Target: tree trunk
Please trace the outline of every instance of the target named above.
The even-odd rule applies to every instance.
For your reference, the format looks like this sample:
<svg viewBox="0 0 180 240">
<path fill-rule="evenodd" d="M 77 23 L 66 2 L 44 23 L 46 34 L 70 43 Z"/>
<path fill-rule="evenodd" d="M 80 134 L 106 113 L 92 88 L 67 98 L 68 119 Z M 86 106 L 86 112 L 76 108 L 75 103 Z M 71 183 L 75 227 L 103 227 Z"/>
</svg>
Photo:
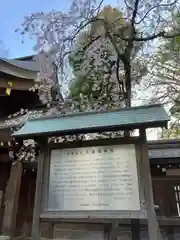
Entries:
<svg viewBox="0 0 180 240">
<path fill-rule="evenodd" d="M 131 82 L 132 82 L 131 75 L 131 71 L 130 58 L 129 60 L 124 62 L 125 79 L 126 94 L 125 99 L 125 106 L 127 107 L 131 107 Z"/>
<path fill-rule="evenodd" d="M 130 56 L 128 61 L 124 63 L 125 76 L 126 86 L 126 97 L 125 101 L 126 107 L 131 107 L 131 103 L 132 93 L 131 88 L 132 84 L 131 73 Z M 131 222 L 131 228 L 132 236 L 132 240 L 139 240 L 140 238 L 140 220 L 138 219 L 132 219 Z M 124 131 L 124 136 L 126 137 L 130 137 L 130 131 Z"/>
</svg>

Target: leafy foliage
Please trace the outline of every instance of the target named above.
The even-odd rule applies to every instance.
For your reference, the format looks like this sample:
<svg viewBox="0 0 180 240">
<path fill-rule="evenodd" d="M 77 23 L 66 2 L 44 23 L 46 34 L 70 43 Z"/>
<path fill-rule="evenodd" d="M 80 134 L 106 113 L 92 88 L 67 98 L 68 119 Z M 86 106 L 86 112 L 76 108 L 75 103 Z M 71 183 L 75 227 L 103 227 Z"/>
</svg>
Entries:
<svg viewBox="0 0 180 240">
<path fill-rule="evenodd" d="M 158 137 L 160 139 L 179 139 L 180 137 L 180 128 L 179 121 L 173 120 L 175 121 L 173 121 L 169 124 L 169 128 L 167 129 L 162 129 L 160 132 L 159 130 Z"/>
<path fill-rule="evenodd" d="M 168 104 L 172 118 L 171 122 L 168 130 L 162 130 L 163 138 L 174 138 L 178 137 L 179 133 L 180 125 L 180 114 L 179 116 L 180 109 L 180 70 L 179 72 L 180 66 L 180 37 L 179 35 L 172 38 L 165 39 L 158 48 L 156 53 L 155 53 L 151 62 L 149 70 L 150 74 L 150 79 L 147 86 L 153 89 L 153 93 L 152 102 L 159 102 Z M 173 22 L 174 26 L 178 29 L 180 22 L 179 12 L 177 14 L 173 15 Z"/>
<path fill-rule="evenodd" d="M 180 86 L 179 75 L 180 77 L 179 66 L 180 68 L 179 61 L 179 53 L 178 46 L 176 40 L 177 39 L 173 39 L 173 42 L 175 42 L 176 48 L 172 49 L 171 44 L 172 46 L 172 41 L 167 41 L 159 47 L 159 50 L 158 50 L 150 64 L 149 71 L 151 77 L 149 78 L 150 80 L 147 85 L 148 87 L 152 87 L 154 91 L 154 95 L 152 100 L 161 102 L 166 103 L 171 103 L 173 104 L 178 101 L 179 97 Z"/>
<path fill-rule="evenodd" d="M 70 86 L 70 97 L 79 101 L 81 107 L 81 100 L 88 99 L 96 110 L 101 109 L 117 108 L 122 107 L 125 94 L 125 84 L 126 86 L 123 64 L 118 58 L 118 56 L 111 42 L 107 36 L 106 31 L 102 22 L 95 22 L 90 25 L 88 29 L 82 32 L 77 39 L 74 50 L 70 56 L 70 64 L 73 69 L 74 78 Z M 113 34 L 117 36 L 113 37 L 118 49 L 123 53 L 125 46 L 125 41 L 121 39 L 118 35 L 118 32 L 128 33 L 129 25 L 124 21 L 122 13 L 117 8 L 113 8 L 110 6 L 105 6 L 101 12 L 97 15 L 102 19 L 107 21 L 108 28 L 110 28 Z M 142 48 L 142 43 L 136 43 L 133 49 L 131 58 L 133 74 L 132 75 L 132 84 L 139 83 L 142 77 L 146 72 L 146 60 L 142 61 L 138 54 Z"/>
</svg>

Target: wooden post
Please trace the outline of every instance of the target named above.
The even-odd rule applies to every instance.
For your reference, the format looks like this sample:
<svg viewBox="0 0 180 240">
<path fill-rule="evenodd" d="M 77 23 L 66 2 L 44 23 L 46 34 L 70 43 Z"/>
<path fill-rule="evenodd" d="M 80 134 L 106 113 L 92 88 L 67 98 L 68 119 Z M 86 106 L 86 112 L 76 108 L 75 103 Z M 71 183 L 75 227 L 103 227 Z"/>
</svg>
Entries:
<svg viewBox="0 0 180 240">
<path fill-rule="evenodd" d="M 118 220 L 116 220 L 112 222 L 112 226 L 110 232 L 110 240 L 117 240 L 118 238 L 118 234 L 119 224 Z"/>
<path fill-rule="evenodd" d="M 10 175 L 7 186 L 5 196 L 5 200 L 4 205 L 5 203 L 4 215 L 2 225 L 2 234 L 11 238 L 14 236 L 16 225 L 16 217 L 18 208 L 18 204 L 20 189 L 22 173 L 22 163 L 19 161 L 12 163 Z"/>
<path fill-rule="evenodd" d="M 46 141 L 41 139 L 38 139 L 38 143 L 40 147 L 40 150 L 38 158 L 37 157 L 38 163 L 37 169 L 36 186 L 35 196 L 34 207 L 33 217 L 32 230 L 32 239 L 35 240 L 39 240 L 40 238 L 40 221 L 41 205 L 42 189 L 43 179 L 44 161 L 47 152 L 47 148 Z"/>
<path fill-rule="evenodd" d="M 0 228 L 1 228 L 2 214 L 2 203 L 3 195 L 3 191 L 0 191 Z"/>
<path fill-rule="evenodd" d="M 174 229 L 175 228 L 171 227 L 167 229 L 167 239 L 170 240 L 175 240 L 174 231 Z"/>
<path fill-rule="evenodd" d="M 140 220 L 138 219 L 131 219 L 131 226 L 132 240 L 139 240 L 140 238 Z"/>
<path fill-rule="evenodd" d="M 153 192 L 152 185 L 152 181 L 151 176 L 149 159 L 148 152 L 148 146 L 146 138 L 146 130 L 144 129 L 140 129 L 141 145 L 141 159 L 143 175 L 144 189 L 147 213 L 148 225 L 149 240 L 159 240 L 161 239 L 159 225 L 157 221 L 154 205 Z"/>
<path fill-rule="evenodd" d="M 2 201 L 3 195 L 3 191 L 0 191 L 0 211 L 1 211 Z M 1 212 L 0 213 L 1 215 Z"/>
</svg>

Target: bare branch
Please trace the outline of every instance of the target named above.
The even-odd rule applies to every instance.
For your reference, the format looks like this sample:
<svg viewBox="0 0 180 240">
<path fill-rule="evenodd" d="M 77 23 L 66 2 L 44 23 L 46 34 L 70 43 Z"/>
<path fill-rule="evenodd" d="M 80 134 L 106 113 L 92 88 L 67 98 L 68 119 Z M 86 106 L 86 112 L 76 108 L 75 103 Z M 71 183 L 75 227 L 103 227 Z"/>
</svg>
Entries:
<svg viewBox="0 0 180 240">
<path fill-rule="evenodd" d="M 133 39 L 133 41 L 140 42 L 145 42 L 159 38 L 171 39 L 172 38 L 180 36 L 180 32 L 178 33 L 166 35 L 168 34 L 164 31 L 162 31 L 156 34 L 154 34 L 150 36 L 144 37 L 138 37 L 134 36 Z M 115 36 L 119 36 L 122 40 L 127 41 L 129 41 L 129 38 L 125 38 L 116 34 L 115 35 Z"/>
<path fill-rule="evenodd" d="M 127 57 L 130 58 L 130 54 L 132 50 L 133 46 L 133 39 L 136 34 L 135 27 L 135 21 L 137 14 L 139 2 L 139 0 L 136 0 L 134 5 L 134 9 L 132 15 L 130 30 L 129 38 L 127 42 L 128 42 L 126 48 L 124 52 L 124 54 L 126 57 L 127 59 Z"/>
<path fill-rule="evenodd" d="M 136 22 L 136 24 L 140 24 L 141 22 L 145 20 L 145 19 L 148 15 L 148 13 L 149 15 L 151 11 L 157 8 L 168 7 L 175 5 L 178 1 L 179 0 L 175 0 L 174 2 L 167 4 L 158 4 L 154 6 L 153 6 L 147 11 L 139 22 Z"/>
</svg>

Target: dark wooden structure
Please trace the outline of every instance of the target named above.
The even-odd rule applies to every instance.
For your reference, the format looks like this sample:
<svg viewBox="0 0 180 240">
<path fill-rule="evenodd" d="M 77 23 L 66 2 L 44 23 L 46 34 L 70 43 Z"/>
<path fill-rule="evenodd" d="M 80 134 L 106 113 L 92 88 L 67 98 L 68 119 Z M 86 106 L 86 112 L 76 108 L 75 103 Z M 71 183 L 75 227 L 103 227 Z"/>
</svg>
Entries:
<svg viewBox="0 0 180 240">
<path fill-rule="evenodd" d="M 13 127 L 17 127 L 19 123 L 18 118 L 22 117 L 17 116 L 17 112 L 23 109 L 33 110 L 39 107 L 40 103 L 37 92 L 29 91 L 34 85 L 34 81 L 38 71 L 38 66 L 37 62 L 33 60 L 33 56 L 29 58 L 19 59 L 15 60 L 11 59 L 0 59 L 0 136 L 0 207 L 0 231 L 2 235 L 10 232 L 14 235 L 21 235 L 21 230 L 24 223 L 24 219 L 29 219 L 28 214 L 32 212 L 31 199 L 34 194 L 36 176 L 32 170 L 32 169 L 25 171 L 24 167 L 18 166 L 11 166 L 12 162 L 11 153 L 16 149 L 22 147 L 18 143 L 14 141 L 13 137 L 11 136 Z M 6 124 L 6 120 L 13 120 L 12 123 Z M 18 204 L 20 204 L 22 210 L 18 210 Z M 19 179 L 15 177 L 19 174 Z M 27 113 L 24 110 L 24 115 Z M 6 92 L 8 88 L 10 91 Z"/>
<path fill-rule="evenodd" d="M 179 195 L 178 190 L 179 192 L 180 176 L 180 159 L 179 161 L 180 153 L 180 144 L 179 140 L 170 140 L 164 141 L 149 142 L 149 156 L 151 164 L 151 174 L 152 174 L 155 202 L 158 205 L 157 214 L 160 217 L 170 218 L 167 220 L 171 221 L 172 216 L 175 220 L 175 218 L 179 217 Z M 157 193 L 160 191 L 160 194 Z"/>
<path fill-rule="evenodd" d="M 145 202 L 147 217 L 147 221 L 142 219 L 142 224 L 148 224 L 149 233 L 148 234 L 150 240 L 156 240 L 160 239 L 160 234 L 159 227 L 156 216 L 152 190 L 152 185 L 148 152 L 148 148 L 145 129 L 149 127 L 165 127 L 169 118 L 162 107 L 163 106 L 157 105 L 125 109 L 119 112 L 103 113 L 75 114 L 49 118 L 39 119 L 27 122 L 14 136 L 20 138 L 35 138 L 39 143 L 41 147 L 40 154 L 38 160 L 38 168 L 36 184 L 36 189 L 33 220 L 32 231 L 32 235 L 33 239 L 39 239 L 41 235 L 41 229 L 40 224 L 47 221 L 52 227 L 51 236 L 56 237 L 55 227 L 62 222 L 68 224 L 68 222 L 75 223 L 71 226 L 72 230 L 78 223 L 86 222 L 88 227 L 92 224 L 103 224 L 104 237 L 101 239 L 115 239 L 120 234 L 118 232 L 123 223 L 120 221 L 126 218 L 124 214 L 118 217 L 112 216 L 107 219 L 101 215 L 97 218 L 90 213 L 78 214 L 59 213 L 55 215 L 51 212 L 46 212 L 46 205 L 42 204 L 42 198 L 44 198 L 44 187 L 46 184 L 43 179 L 47 178 L 45 171 L 48 167 L 47 162 L 48 155 L 51 150 L 47 144 L 48 137 L 60 135 L 60 136 L 70 134 L 87 133 L 109 131 L 139 129 L 140 133 L 138 138 L 133 140 L 133 138 L 124 138 L 120 141 L 123 142 L 138 144 L 140 151 L 136 152 L 140 163 L 142 176 L 139 174 L 140 180 L 144 186 L 141 190 L 143 194 Z M 129 214 L 129 219 L 138 217 L 140 213 L 134 214 L 133 212 Z M 128 225 L 128 218 L 123 224 L 127 225 Z M 141 207 L 145 204 L 141 202 Z M 109 229 L 109 224 L 113 226 Z M 97 147 L 99 144 L 94 142 Z M 68 147 L 73 146 L 69 143 Z M 133 239 L 137 239 L 136 235 Z"/>
</svg>

